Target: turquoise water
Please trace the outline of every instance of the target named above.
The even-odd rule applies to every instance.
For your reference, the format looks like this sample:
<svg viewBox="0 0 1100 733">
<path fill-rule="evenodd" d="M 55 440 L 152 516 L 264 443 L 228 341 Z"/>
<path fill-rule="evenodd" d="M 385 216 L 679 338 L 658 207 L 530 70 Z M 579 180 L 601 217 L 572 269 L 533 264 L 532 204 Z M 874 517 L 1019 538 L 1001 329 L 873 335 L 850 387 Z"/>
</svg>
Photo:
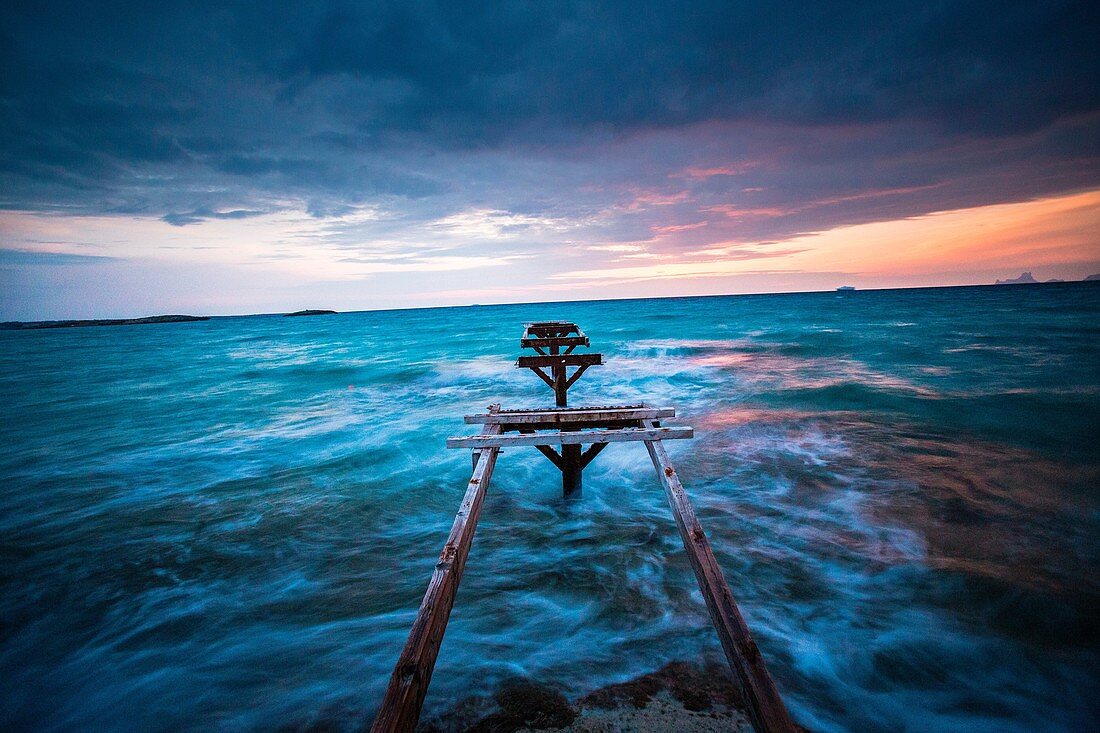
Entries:
<svg viewBox="0 0 1100 733">
<path fill-rule="evenodd" d="M 523 321 L 567 318 L 581 324 L 608 363 L 588 371 L 571 393 L 571 403 L 647 401 L 676 407 L 698 437 L 668 446 L 731 586 L 797 720 L 817 730 L 1085 730 L 1096 722 L 1100 544 L 1100 285 L 1072 284 L 479 307 L 296 318 L 240 317 L 193 323 L 0 333 L 0 395 L 4 449 L 0 454 L 0 728 L 7 730 L 178 730 L 355 729 L 373 716 L 469 477 L 470 452 L 445 450 L 444 437 L 474 431 L 461 417 L 497 400 L 507 407 L 550 404 L 550 392 L 533 374 L 512 367 Z M 425 707 L 425 719 L 442 714 L 469 695 L 488 695 L 508 675 L 529 675 L 574 695 L 653 670 L 672 660 L 722 657 L 644 446 L 612 445 L 587 469 L 582 497 L 564 501 L 557 471 L 533 449 L 508 450 L 500 457 Z"/>
</svg>

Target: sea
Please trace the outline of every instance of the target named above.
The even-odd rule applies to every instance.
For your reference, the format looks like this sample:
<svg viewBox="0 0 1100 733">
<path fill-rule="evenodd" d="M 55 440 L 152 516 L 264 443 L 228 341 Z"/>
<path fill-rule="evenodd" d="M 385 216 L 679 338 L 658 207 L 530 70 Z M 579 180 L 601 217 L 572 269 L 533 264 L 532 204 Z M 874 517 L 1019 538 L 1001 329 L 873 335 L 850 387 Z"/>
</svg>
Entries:
<svg viewBox="0 0 1100 733">
<path fill-rule="evenodd" d="M 1100 283 L 1058 284 L 580 302 L 347 313 L 308 317 L 218 317 L 204 322 L 0 332 L 0 729 L 8 731 L 178 731 L 357 730 L 372 720 L 470 477 L 471 452 L 445 448 L 446 437 L 477 432 L 462 418 L 500 402 L 506 409 L 553 405 L 551 390 L 531 372 L 514 366 L 525 321 L 575 320 L 606 364 L 588 370 L 569 393 L 571 405 L 647 404 L 677 409 L 666 425 L 691 425 L 696 438 L 668 442 L 668 451 L 778 687 L 797 722 L 816 731 L 1087 731 L 1100 719 Z M 656 670 L 670 662 L 724 660 L 657 476 L 642 443 L 609 445 L 586 470 L 581 494 L 564 498 L 559 471 L 531 447 L 500 453 L 421 719 L 441 722 L 458 705 L 488 701 L 503 681 L 524 676 L 573 697 Z"/>
</svg>

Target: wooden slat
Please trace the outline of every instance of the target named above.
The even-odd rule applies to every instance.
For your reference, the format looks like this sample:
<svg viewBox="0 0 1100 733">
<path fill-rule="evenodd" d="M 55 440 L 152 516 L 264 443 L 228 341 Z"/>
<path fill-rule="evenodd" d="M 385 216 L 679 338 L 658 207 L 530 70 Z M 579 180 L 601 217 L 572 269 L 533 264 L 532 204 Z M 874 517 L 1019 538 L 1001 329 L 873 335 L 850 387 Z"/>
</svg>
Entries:
<svg viewBox="0 0 1100 733">
<path fill-rule="evenodd" d="M 760 653 L 736 604 L 707 539 L 661 442 L 647 440 L 646 445 L 667 497 L 691 564 L 728 661 L 740 688 L 751 720 L 757 733 L 795 733 L 799 730 L 794 724 L 777 690 Z"/>
<path fill-rule="evenodd" d="M 446 444 L 447 448 L 474 448 L 546 445 L 575 445 L 579 444 L 661 440 L 666 439 L 687 439 L 693 437 L 693 429 L 689 427 L 669 427 L 629 428 L 567 432 L 553 432 L 529 434 L 485 435 L 452 437 L 447 439 Z"/>
<path fill-rule="evenodd" d="M 433 574 L 404 648 L 396 664 L 380 709 L 371 729 L 372 733 L 410 732 L 415 729 L 473 538 L 484 498 L 498 454 L 497 448 L 489 448 L 480 452 L 463 500 Z M 485 434 L 494 434 L 500 431 L 500 425 L 490 424 L 485 427 Z"/>
<path fill-rule="evenodd" d="M 490 413 L 464 416 L 464 421 L 468 424 L 495 423 L 514 425 L 536 423 L 552 425 L 611 420 L 648 420 L 675 417 L 675 410 L 671 408 L 629 407 L 587 408 L 570 408 L 559 410 L 552 409 Z"/>
<path fill-rule="evenodd" d="M 533 356 L 522 356 L 517 359 L 516 366 L 522 368 L 529 368 L 563 366 L 586 366 L 599 365 L 603 363 L 601 354 L 563 354 L 559 355 Z"/>
</svg>

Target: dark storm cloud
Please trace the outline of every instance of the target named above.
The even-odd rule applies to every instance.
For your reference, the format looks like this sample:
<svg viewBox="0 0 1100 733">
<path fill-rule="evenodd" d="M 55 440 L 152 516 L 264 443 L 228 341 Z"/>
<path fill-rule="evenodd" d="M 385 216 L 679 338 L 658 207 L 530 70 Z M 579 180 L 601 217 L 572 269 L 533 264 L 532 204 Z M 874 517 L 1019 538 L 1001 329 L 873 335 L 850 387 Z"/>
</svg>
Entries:
<svg viewBox="0 0 1100 733">
<path fill-rule="evenodd" d="M 320 217 L 372 200 L 400 201 L 410 216 L 437 216 L 467 207 L 486 207 L 541 215 L 578 216 L 620 201 L 630 186 L 687 191 L 705 207 L 744 198 L 771 214 L 753 231 L 758 237 L 839 222 L 916 214 L 959 201 L 977 203 L 1016 199 L 1096 184 L 1100 65 L 1094 48 L 1098 14 L 1094 3 L 644 3 L 426 3 L 388 3 L 190 3 L 173 8 L 144 3 L 8 3 L 0 13 L 0 207 L 156 215 L 173 224 L 280 209 L 295 200 Z M 738 176 L 669 180 L 681 166 L 702 164 L 753 156 L 759 164 Z M 629 142 L 647 134 L 660 138 L 647 150 Z M 629 239 L 642 224 L 624 223 L 616 236 Z M 693 214 L 680 205 L 666 210 L 687 221 Z M 615 149 L 630 157 L 611 161 Z"/>
<path fill-rule="evenodd" d="M 207 219 L 230 220 L 244 219 L 260 215 L 265 212 L 254 210 L 213 211 L 208 209 L 198 209 L 190 212 L 176 212 L 163 215 L 162 220 L 175 226 L 183 226 L 200 222 Z"/>
</svg>

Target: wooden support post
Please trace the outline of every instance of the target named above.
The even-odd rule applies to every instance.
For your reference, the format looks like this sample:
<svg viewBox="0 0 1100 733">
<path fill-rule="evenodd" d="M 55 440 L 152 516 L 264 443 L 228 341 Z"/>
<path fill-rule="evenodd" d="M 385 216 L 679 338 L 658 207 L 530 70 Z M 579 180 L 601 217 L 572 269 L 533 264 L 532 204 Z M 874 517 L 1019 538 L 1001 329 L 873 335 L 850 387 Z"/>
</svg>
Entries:
<svg viewBox="0 0 1100 733">
<path fill-rule="evenodd" d="M 567 393 L 568 385 L 566 382 L 566 370 L 564 364 L 557 364 L 552 367 L 553 381 L 552 387 L 555 393 L 555 403 L 557 407 L 565 407 L 567 404 Z M 550 345 L 550 355 L 558 355 L 560 351 L 558 344 L 555 343 Z M 562 468 L 564 477 L 564 468 Z M 566 463 L 563 461 L 562 466 Z"/>
<path fill-rule="evenodd" d="M 555 403 L 557 407 L 567 407 L 567 391 L 569 386 L 566 377 L 566 366 L 556 364 L 552 366 L 553 382 L 553 387 L 555 394 Z"/>
<path fill-rule="evenodd" d="M 799 730 L 793 722 L 778 692 L 719 567 L 708 541 L 660 440 L 645 442 L 667 497 L 688 556 L 726 656 L 742 694 L 751 721 L 757 733 L 795 733 Z"/>
<path fill-rule="evenodd" d="M 395 666 L 384 698 L 370 733 L 408 733 L 415 729 L 473 538 L 484 498 L 495 464 L 499 449 L 490 447 L 475 452 L 478 458 L 461 505 L 432 576 L 405 646 Z M 500 424 L 489 424 L 483 431 L 487 434 L 500 434 Z"/>
<path fill-rule="evenodd" d="M 583 470 L 582 457 L 582 448 L 580 444 L 561 445 L 561 466 L 563 494 L 566 498 L 578 496 L 581 491 Z"/>
</svg>

